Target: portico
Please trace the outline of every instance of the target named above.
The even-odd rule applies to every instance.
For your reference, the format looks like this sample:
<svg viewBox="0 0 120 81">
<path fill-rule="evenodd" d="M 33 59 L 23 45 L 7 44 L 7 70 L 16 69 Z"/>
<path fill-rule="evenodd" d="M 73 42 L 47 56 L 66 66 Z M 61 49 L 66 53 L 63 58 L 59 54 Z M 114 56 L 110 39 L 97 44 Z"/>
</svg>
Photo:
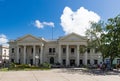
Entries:
<svg viewBox="0 0 120 81">
<path fill-rule="evenodd" d="M 67 44 L 63 44 L 65 45 L 59 45 L 59 54 L 58 55 L 59 63 L 63 65 L 63 63 L 64 65 L 63 60 L 65 60 L 65 65 L 68 66 L 79 66 L 80 64 L 80 47 L 81 45 Z M 83 55 L 85 56 L 83 59 L 84 63 L 87 65 L 87 53 L 86 51 Z M 82 57 L 81 56 L 81 58 L 82 58 Z"/>
<path fill-rule="evenodd" d="M 44 44 L 18 44 L 17 47 L 17 52 L 16 59 L 17 63 L 26 64 L 31 64 L 35 65 L 38 64 L 36 65 L 41 64 L 43 63 L 43 58 L 42 60 L 43 56 L 42 58 L 43 54 L 43 48 Z"/>
</svg>

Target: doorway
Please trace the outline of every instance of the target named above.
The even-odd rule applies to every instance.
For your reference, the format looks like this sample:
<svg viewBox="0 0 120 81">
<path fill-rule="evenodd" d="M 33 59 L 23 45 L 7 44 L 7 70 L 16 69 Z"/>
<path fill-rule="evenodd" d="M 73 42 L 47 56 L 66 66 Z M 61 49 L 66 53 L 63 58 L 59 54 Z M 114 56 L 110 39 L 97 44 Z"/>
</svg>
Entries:
<svg viewBox="0 0 120 81">
<path fill-rule="evenodd" d="M 50 59 L 50 64 L 54 64 L 54 58 L 52 56 Z"/>
<path fill-rule="evenodd" d="M 70 66 L 75 66 L 75 61 L 76 60 L 72 59 L 70 61 Z"/>
<path fill-rule="evenodd" d="M 33 59 L 30 59 L 30 64 L 33 65 Z"/>
</svg>

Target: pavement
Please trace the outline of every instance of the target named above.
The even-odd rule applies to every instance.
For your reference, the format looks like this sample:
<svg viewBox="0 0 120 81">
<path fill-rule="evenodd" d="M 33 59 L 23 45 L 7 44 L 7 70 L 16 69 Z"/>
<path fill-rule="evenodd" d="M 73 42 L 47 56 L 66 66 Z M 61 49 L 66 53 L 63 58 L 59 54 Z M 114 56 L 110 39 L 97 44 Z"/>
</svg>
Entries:
<svg viewBox="0 0 120 81">
<path fill-rule="evenodd" d="M 8 72 L 1 71 L 0 74 L 0 81 L 120 81 L 120 74 L 118 71 L 118 74 L 97 74 L 90 72 L 85 71 L 87 72 L 82 71 L 84 70 L 78 69 L 71 69 L 67 68 L 69 69 L 57 69 L 45 70 L 29 71 L 6 71 Z"/>
</svg>

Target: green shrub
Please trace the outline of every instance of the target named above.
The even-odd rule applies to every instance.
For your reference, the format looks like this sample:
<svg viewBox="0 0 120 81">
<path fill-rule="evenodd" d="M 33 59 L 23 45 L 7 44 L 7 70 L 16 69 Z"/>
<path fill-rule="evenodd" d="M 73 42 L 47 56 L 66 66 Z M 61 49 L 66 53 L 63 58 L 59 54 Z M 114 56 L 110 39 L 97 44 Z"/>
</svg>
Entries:
<svg viewBox="0 0 120 81">
<path fill-rule="evenodd" d="M 9 67 L 10 68 L 15 68 L 15 63 L 11 63 Z"/>
<path fill-rule="evenodd" d="M 21 65 L 16 65 L 17 68 L 30 68 L 30 66 L 26 64 L 19 64 Z"/>
<path fill-rule="evenodd" d="M 45 68 L 51 68 L 51 64 L 50 64 L 46 62 L 42 64 L 42 67 Z"/>
<path fill-rule="evenodd" d="M 1 69 L 0 70 L 1 71 L 8 71 L 8 68 L 3 68 Z"/>
</svg>

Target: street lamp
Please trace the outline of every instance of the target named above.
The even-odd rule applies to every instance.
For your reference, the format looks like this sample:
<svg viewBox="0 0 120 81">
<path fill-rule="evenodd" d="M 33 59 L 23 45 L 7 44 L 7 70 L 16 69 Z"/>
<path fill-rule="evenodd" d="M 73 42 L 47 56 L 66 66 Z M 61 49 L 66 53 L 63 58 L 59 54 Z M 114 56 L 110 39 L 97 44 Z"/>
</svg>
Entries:
<svg viewBox="0 0 120 81">
<path fill-rule="evenodd" d="M 35 56 L 36 62 L 36 66 L 38 66 L 38 62 L 39 56 L 37 55 Z"/>
</svg>

